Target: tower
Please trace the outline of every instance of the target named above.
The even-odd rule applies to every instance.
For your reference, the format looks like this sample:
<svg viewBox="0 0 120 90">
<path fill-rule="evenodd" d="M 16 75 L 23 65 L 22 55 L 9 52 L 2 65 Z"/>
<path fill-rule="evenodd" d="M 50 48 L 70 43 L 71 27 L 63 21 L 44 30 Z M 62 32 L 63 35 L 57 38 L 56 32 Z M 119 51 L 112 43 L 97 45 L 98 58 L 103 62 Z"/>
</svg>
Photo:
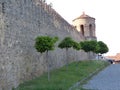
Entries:
<svg viewBox="0 0 120 90">
<path fill-rule="evenodd" d="M 77 31 L 82 33 L 82 34 L 85 38 L 87 40 L 96 40 L 95 27 L 95 18 L 91 17 L 87 15 L 83 12 L 83 14 L 79 17 L 73 20 L 73 25 L 76 29 Z"/>
</svg>

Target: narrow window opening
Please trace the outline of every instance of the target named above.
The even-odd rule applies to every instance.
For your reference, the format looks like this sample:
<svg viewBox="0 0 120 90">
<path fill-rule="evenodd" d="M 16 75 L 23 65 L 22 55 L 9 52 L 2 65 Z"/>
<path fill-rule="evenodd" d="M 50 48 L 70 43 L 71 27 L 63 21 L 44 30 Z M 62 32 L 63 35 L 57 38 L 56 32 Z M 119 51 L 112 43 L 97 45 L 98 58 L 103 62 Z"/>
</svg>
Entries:
<svg viewBox="0 0 120 90">
<path fill-rule="evenodd" d="M 80 26 L 82 35 L 84 36 L 84 25 L 82 25 Z"/>
</svg>

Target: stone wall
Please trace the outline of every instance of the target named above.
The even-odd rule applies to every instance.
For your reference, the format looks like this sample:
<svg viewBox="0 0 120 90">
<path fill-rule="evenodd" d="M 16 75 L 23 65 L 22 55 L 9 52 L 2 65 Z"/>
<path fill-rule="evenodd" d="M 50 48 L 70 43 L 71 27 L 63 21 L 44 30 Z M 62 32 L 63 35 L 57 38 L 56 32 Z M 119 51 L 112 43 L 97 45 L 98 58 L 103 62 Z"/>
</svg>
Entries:
<svg viewBox="0 0 120 90">
<path fill-rule="evenodd" d="M 32 79 L 42 74 L 47 71 L 46 58 L 46 53 L 42 54 L 38 53 L 34 48 L 35 38 L 40 35 L 40 36 L 45 35 L 54 36 L 58 36 L 60 42 L 64 37 L 68 36 L 72 37 L 74 40 L 79 41 L 84 40 L 84 37 L 78 32 L 67 22 L 53 9 L 52 9 L 50 5 L 48 5 L 40 0 L 0 0 L 0 90 L 10 90 L 14 87 L 16 87 L 21 83 L 24 81 Z M 56 49 L 54 51 L 50 51 L 49 54 L 49 59 L 51 62 L 51 69 L 58 68 L 64 65 L 65 63 L 66 53 L 64 49 L 62 50 L 58 48 L 57 47 L 58 42 L 56 45 Z M 87 59 L 87 54 L 82 51 L 76 51 L 70 48 L 69 53 L 69 61 L 71 62 L 74 60 L 83 60 Z"/>
</svg>

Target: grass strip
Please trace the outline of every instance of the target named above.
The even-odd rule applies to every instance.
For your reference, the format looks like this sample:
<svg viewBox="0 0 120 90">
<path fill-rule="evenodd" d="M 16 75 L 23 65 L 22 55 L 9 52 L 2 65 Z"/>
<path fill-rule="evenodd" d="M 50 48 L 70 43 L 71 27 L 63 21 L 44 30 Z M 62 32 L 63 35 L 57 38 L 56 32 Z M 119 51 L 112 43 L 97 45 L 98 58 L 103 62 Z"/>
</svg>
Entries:
<svg viewBox="0 0 120 90">
<path fill-rule="evenodd" d="M 68 67 L 67 71 L 65 66 L 59 69 L 58 69 L 51 71 L 51 74 L 50 81 L 47 80 L 47 73 L 46 73 L 39 77 L 33 80 L 27 81 L 22 84 L 20 84 L 18 88 L 14 89 L 17 90 L 68 90 L 71 86 L 77 82 L 81 81 L 82 80 L 86 77 L 88 77 L 88 76 L 99 68 L 103 67 L 104 65 L 104 67 L 108 65 L 108 62 L 103 61 L 99 60 L 86 60 L 84 61 L 74 62 L 68 65 Z"/>
</svg>

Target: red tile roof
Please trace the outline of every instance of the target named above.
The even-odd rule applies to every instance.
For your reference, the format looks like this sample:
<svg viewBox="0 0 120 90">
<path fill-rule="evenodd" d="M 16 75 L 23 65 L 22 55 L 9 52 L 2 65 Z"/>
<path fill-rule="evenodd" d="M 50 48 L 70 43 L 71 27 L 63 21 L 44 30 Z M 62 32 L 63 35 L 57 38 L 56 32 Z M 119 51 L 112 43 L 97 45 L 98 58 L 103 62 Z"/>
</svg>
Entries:
<svg viewBox="0 0 120 90">
<path fill-rule="evenodd" d="M 120 53 L 118 53 L 114 56 L 107 56 L 107 58 L 114 59 L 116 61 L 120 61 Z"/>
<path fill-rule="evenodd" d="M 73 21 L 77 19 L 82 19 L 89 18 L 94 19 L 96 18 L 90 17 L 90 16 L 85 14 L 85 12 L 83 12 L 83 14 L 75 19 Z"/>
</svg>

